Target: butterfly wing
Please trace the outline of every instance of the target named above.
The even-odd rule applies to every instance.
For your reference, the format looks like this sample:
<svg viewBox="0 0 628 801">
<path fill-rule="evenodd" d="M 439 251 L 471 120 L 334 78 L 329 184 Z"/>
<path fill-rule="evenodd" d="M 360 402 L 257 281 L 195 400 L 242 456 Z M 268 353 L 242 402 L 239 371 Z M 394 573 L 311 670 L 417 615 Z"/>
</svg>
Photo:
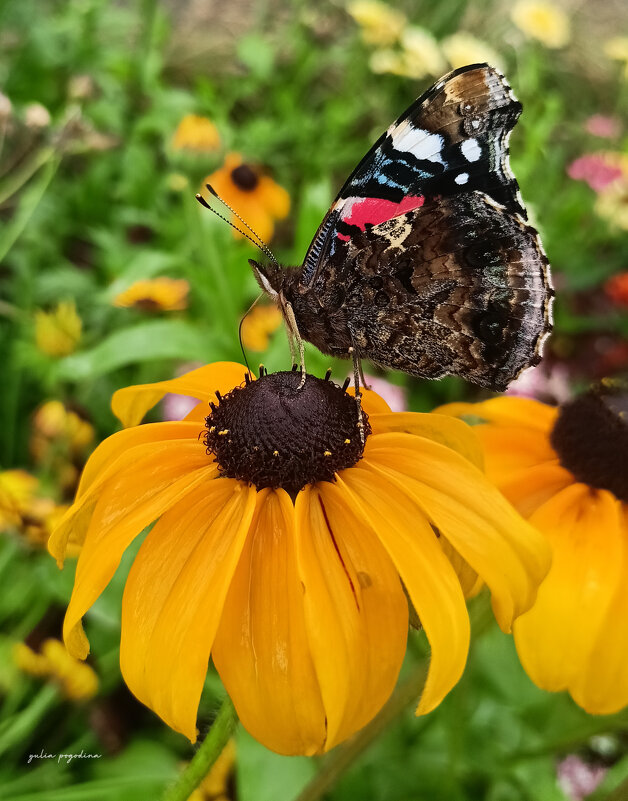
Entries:
<svg viewBox="0 0 628 801">
<path fill-rule="evenodd" d="M 329 313 L 342 297 L 342 316 L 362 357 L 427 378 L 452 373 L 485 386 L 501 389 L 523 369 L 538 360 L 542 344 L 550 328 L 550 288 L 547 261 L 535 230 L 526 224 L 527 215 L 508 161 L 508 139 L 522 109 L 502 75 L 489 65 L 474 65 L 451 72 L 426 92 L 383 134 L 349 177 L 321 225 L 307 253 L 300 279 L 301 286 L 314 292 L 323 308 Z M 378 309 L 372 308 L 368 293 L 375 289 Z"/>
</svg>

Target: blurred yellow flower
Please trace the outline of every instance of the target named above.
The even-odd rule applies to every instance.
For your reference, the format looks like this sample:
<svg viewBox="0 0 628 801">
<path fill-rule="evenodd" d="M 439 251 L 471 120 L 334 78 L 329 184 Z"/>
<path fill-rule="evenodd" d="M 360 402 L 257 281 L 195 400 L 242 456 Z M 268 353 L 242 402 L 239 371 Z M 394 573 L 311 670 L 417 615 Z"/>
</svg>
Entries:
<svg viewBox="0 0 628 801">
<path fill-rule="evenodd" d="M 113 305 L 125 308 L 131 307 L 149 311 L 166 311 L 181 310 L 187 308 L 187 297 L 189 290 L 189 283 L 183 279 L 172 279 L 165 277 L 160 278 L 137 281 L 114 298 Z"/>
<path fill-rule="evenodd" d="M 43 642 L 40 652 L 35 651 L 23 642 L 16 643 L 13 648 L 13 659 L 18 668 L 29 675 L 40 677 L 48 677 L 58 684 L 63 694 L 71 700 L 80 701 L 89 699 L 97 693 L 99 683 L 97 675 L 89 665 L 72 657 L 62 643 L 55 639 L 48 639 Z"/>
<path fill-rule="evenodd" d="M 446 62 L 435 38 L 427 30 L 413 26 L 405 29 L 401 37 L 401 50 L 382 49 L 374 52 L 369 61 L 370 68 L 375 74 L 388 73 L 412 79 L 421 79 L 428 75 L 439 75 L 446 70 Z"/>
<path fill-rule="evenodd" d="M 486 62 L 503 71 L 503 63 L 500 55 L 487 43 L 466 32 L 458 32 L 442 40 L 441 48 L 452 69 L 456 69 L 466 65 Z"/>
<path fill-rule="evenodd" d="M 612 226 L 624 230 L 628 230 L 628 180 L 625 178 L 615 181 L 598 194 L 595 204 L 595 212 L 601 217 L 609 221 Z"/>
<path fill-rule="evenodd" d="M 282 315 L 279 309 L 273 305 L 256 305 L 244 319 L 241 330 L 242 342 L 245 348 L 258 352 L 264 351 L 268 346 L 270 335 L 281 325 Z"/>
<path fill-rule="evenodd" d="M 75 412 L 67 408 L 58 400 L 44 402 L 33 414 L 33 420 L 31 440 L 31 452 L 35 461 L 40 462 L 44 461 L 54 441 L 60 441 L 71 456 L 79 455 L 91 444 L 94 438 L 94 430 L 90 423 L 82 418 Z"/>
<path fill-rule="evenodd" d="M 560 48 L 566 45 L 570 38 L 570 22 L 568 17 L 561 9 L 550 3 L 539 0 L 518 0 L 511 9 L 511 17 L 516 26 L 528 37 L 536 39 L 549 48 Z"/>
<path fill-rule="evenodd" d="M 206 117 L 188 113 L 180 122 L 173 136 L 172 145 L 173 150 L 188 150 L 200 153 L 211 152 L 219 149 L 221 142 L 219 132 L 211 120 Z"/>
<path fill-rule="evenodd" d="M 377 0 L 357 0 L 348 4 L 347 11 L 360 26 L 362 39 L 367 44 L 379 46 L 391 45 L 399 39 L 406 23 L 406 18 L 403 12 Z"/>
<path fill-rule="evenodd" d="M 240 153 L 229 153 L 226 157 L 224 165 L 205 179 L 200 193 L 207 199 L 208 194 L 204 184 L 210 184 L 222 199 L 239 213 L 246 222 L 264 242 L 268 242 L 274 233 L 274 220 L 286 218 L 290 208 L 290 197 L 286 190 L 262 172 L 259 167 L 245 163 Z M 235 238 L 242 238 L 241 234 L 232 228 Z"/>
<path fill-rule="evenodd" d="M 0 532 L 19 527 L 22 521 L 22 516 L 29 507 L 40 483 L 36 477 L 21 469 L 15 469 L 0 472 Z"/>
<path fill-rule="evenodd" d="M 0 533 L 16 532 L 32 545 L 40 547 L 45 546 L 51 533 L 65 513 L 67 505 L 57 505 L 52 498 L 43 496 L 39 479 L 22 469 L 0 471 Z M 76 540 L 72 537 L 72 556 L 78 555 L 80 549 Z M 76 477 L 76 468 L 70 465 Z M 58 480 L 62 483 L 62 475 Z"/>
<path fill-rule="evenodd" d="M 422 78 L 428 75 L 439 75 L 446 71 L 446 62 L 435 38 L 426 29 L 415 26 L 405 28 L 401 37 L 401 43 L 406 63 L 407 77 Z"/>
<path fill-rule="evenodd" d="M 604 53 L 610 58 L 624 63 L 624 77 L 628 80 L 628 36 L 618 36 L 607 40 L 604 45 Z"/>
<path fill-rule="evenodd" d="M 75 350 L 81 336 L 82 322 L 77 312 L 74 301 L 62 301 L 52 312 L 46 312 L 38 309 L 35 314 L 35 338 L 38 349 L 47 355 L 55 357 L 68 355 Z"/>
<path fill-rule="evenodd" d="M 229 790 L 230 782 L 235 770 L 236 750 L 235 741 L 231 738 L 216 761 L 197 789 L 193 790 L 187 801 L 231 801 L 232 797 Z"/>
<path fill-rule="evenodd" d="M 607 151 L 603 153 L 605 162 L 621 171 L 621 175 L 605 186 L 598 192 L 594 208 L 597 215 L 611 223 L 613 227 L 628 231 L 628 155 L 619 152 Z"/>
</svg>

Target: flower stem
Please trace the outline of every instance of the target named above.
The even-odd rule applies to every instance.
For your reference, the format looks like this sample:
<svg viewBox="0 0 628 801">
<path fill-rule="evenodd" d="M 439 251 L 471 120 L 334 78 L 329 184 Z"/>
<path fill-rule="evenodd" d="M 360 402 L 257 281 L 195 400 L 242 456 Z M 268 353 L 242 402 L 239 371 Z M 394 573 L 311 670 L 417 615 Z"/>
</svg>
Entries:
<svg viewBox="0 0 628 801">
<path fill-rule="evenodd" d="M 220 755 L 235 730 L 238 720 L 234 707 L 228 695 L 224 701 L 207 735 L 191 761 L 178 779 L 177 783 L 166 791 L 162 801 L 186 801 L 194 789 L 198 786 L 208 773 Z"/>
<path fill-rule="evenodd" d="M 343 746 L 334 750 L 326 759 L 321 770 L 304 789 L 295 801 L 318 801 L 356 761 L 379 736 L 410 704 L 415 703 L 425 682 L 427 667 L 426 661 L 421 661 L 406 680 L 400 683 L 387 703 L 372 721 Z M 425 725 L 429 725 L 427 719 Z"/>
</svg>

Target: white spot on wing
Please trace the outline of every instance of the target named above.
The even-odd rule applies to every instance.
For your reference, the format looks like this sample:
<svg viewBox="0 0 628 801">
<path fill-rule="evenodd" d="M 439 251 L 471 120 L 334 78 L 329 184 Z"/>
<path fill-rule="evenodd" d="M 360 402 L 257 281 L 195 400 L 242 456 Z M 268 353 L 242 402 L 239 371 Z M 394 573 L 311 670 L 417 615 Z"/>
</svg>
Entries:
<svg viewBox="0 0 628 801">
<path fill-rule="evenodd" d="M 466 184 L 469 178 L 469 174 L 465 172 L 458 174 L 454 179 L 457 184 L 461 185 Z"/>
<path fill-rule="evenodd" d="M 407 122 L 391 127 L 388 132 L 391 137 L 394 148 L 403 152 L 411 152 L 416 158 L 444 164 L 442 157 L 442 152 L 444 145 L 444 140 L 442 136 L 413 126 Z"/>
<path fill-rule="evenodd" d="M 475 138 L 471 138 L 463 141 L 460 146 L 461 151 L 465 158 L 470 162 L 474 162 L 480 159 L 482 152 L 480 146 Z"/>
</svg>

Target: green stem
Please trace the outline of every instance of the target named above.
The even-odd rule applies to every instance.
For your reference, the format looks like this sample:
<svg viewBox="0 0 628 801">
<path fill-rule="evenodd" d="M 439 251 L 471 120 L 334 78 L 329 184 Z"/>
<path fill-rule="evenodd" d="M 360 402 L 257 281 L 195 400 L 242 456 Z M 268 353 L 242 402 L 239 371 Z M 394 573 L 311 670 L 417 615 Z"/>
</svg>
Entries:
<svg viewBox="0 0 628 801">
<path fill-rule="evenodd" d="M 16 745 L 24 742 L 36 729 L 39 723 L 52 708 L 59 703 L 60 697 L 57 688 L 52 684 L 46 684 L 41 688 L 28 707 L 4 722 L 4 726 L 0 735 L 0 756 Z"/>
<path fill-rule="evenodd" d="M 179 778 L 176 784 L 167 790 L 162 801 L 186 801 L 194 789 L 198 786 L 208 773 L 220 755 L 235 730 L 238 720 L 234 707 L 230 699 L 226 697 L 210 730 L 193 758 Z"/>
<path fill-rule="evenodd" d="M 422 661 L 407 679 L 399 685 L 387 703 L 372 721 L 343 746 L 332 751 L 325 761 L 320 771 L 304 789 L 295 801 L 318 801 L 355 762 L 392 722 L 411 704 L 416 702 L 424 685 L 427 671 L 427 661 Z M 425 725 L 429 725 L 432 718 L 425 718 Z"/>
</svg>

